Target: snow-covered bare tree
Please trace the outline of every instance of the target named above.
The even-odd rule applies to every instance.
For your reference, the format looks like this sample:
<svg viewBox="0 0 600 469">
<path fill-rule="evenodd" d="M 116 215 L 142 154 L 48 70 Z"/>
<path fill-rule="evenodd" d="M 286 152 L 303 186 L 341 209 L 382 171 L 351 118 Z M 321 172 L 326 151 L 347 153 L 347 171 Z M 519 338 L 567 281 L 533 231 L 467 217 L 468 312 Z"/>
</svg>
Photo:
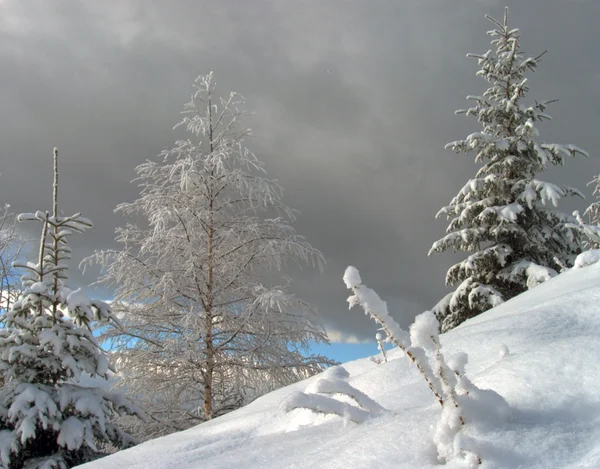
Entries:
<svg viewBox="0 0 600 469">
<path fill-rule="evenodd" d="M 588 218 L 590 222 L 590 224 L 600 228 L 600 201 L 596 200 L 595 202 L 591 203 L 589 207 L 586 209 L 585 214 Z M 594 195 L 598 198 L 600 198 L 600 175 L 598 175 L 589 183 L 595 185 L 594 191 Z M 600 242 L 596 240 L 594 247 L 598 249 Z"/>
<path fill-rule="evenodd" d="M 13 302 L 18 298 L 20 291 L 20 282 L 18 270 L 13 265 L 18 259 L 25 245 L 25 240 L 21 234 L 16 230 L 16 217 L 9 211 L 10 205 L 6 204 L 0 217 L 0 311 L 6 311 L 10 309 Z"/>
<path fill-rule="evenodd" d="M 191 101 L 185 105 L 181 125 L 188 131 L 189 139 L 177 141 L 173 149 L 162 152 L 160 162 L 149 161 L 136 168 L 141 191 L 140 199 L 119 205 L 116 210 L 139 221 L 118 229 L 116 239 L 122 246 L 122 250 L 98 252 L 92 259 L 105 268 L 104 283 L 116 287 L 114 307 L 119 310 L 125 329 L 108 329 L 106 335 L 120 359 L 121 384 L 141 399 L 154 420 L 144 430 L 147 437 L 189 427 L 234 409 L 263 393 L 319 372 L 333 362 L 325 357 L 306 353 L 310 341 L 323 342 L 327 339 L 310 306 L 287 291 L 289 281 L 280 271 L 289 262 L 321 267 L 323 255 L 307 243 L 291 226 L 296 214 L 282 202 L 282 189 L 276 182 L 265 177 L 264 166 L 243 143 L 251 132 L 240 126 L 246 114 L 241 97 L 235 93 L 220 99 L 215 98 L 213 73 L 196 79 Z"/>
<path fill-rule="evenodd" d="M 600 249 L 600 201 L 596 200 L 595 202 L 591 203 L 584 213 L 584 217 L 588 218 L 586 222 L 577 210 L 573 214 L 577 222 L 569 225 L 579 230 L 583 237 L 585 247 L 589 249 Z M 595 185 L 594 192 L 593 192 L 596 197 L 600 197 L 600 175 L 597 175 L 589 184 Z"/>
<path fill-rule="evenodd" d="M 582 194 L 574 188 L 542 181 L 535 177 L 550 164 L 562 165 L 566 158 L 580 154 L 587 156 L 584 151 L 573 145 L 562 145 L 538 142 L 537 123 L 550 118 L 546 113 L 548 102 L 523 103 L 528 90 L 527 72 L 535 70 L 541 57 L 526 57 L 520 50 L 520 30 L 508 28 L 506 10 L 504 22 L 487 17 L 496 27 L 490 32 L 494 49 L 482 55 L 468 54 L 477 59 L 481 68 L 478 74 L 491 85 L 481 96 L 469 96 L 475 106 L 456 112 L 476 117 L 483 129 L 462 140 L 449 143 L 446 147 L 458 153 L 475 152 L 477 162 L 484 163 L 474 178 L 468 181 L 449 205 L 441 209 L 437 216 L 446 216 L 450 221 L 446 236 L 433 244 L 429 254 L 451 250 L 471 253 L 465 260 L 451 267 L 446 275 L 446 284 L 457 288 L 438 303 L 433 310 L 440 321 L 442 330 L 447 331 L 469 318 L 521 293 L 556 274 L 561 265 L 571 265 L 581 246 L 579 232 L 566 224 L 573 222 L 573 217 L 553 209 L 563 197 Z"/>
<path fill-rule="evenodd" d="M 112 421 L 115 417 L 125 414 L 142 416 L 140 412 L 120 394 L 77 385 L 82 373 L 106 378 L 111 367 L 104 352 L 95 340 L 90 329 L 92 321 L 117 322 L 106 303 L 90 299 L 80 290 L 71 290 L 64 284 L 67 279 L 67 262 L 71 254 L 66 240 L 72 232 L 82 232 L 91 226 L 91 222 L 78 214 L 66 217 L 58 214 L 57 195 L 58 189 L 57 153 L 55 149 L 55 169 L 53 211 L 19 215 L 19 221 L 34 220 L 43 223 L 38 260 L 19 266 L 27 272 L 22 278 L 22 293 L 19 298 L 4 315 L 4 328 L 0 330 L 0 372 L 5 380 L 0 392 L 0 467 L 8 469 L 62 469 L 74 466 L 94 458 L 98 450 L 98 444 L 106 443 L 118 447 L 133 445 L 133 439 Z"/>
<path fill-rule="evenodd" d="M 570 223 L 566 226 L 577 229 L 581 234 L 583 238 L 583 244 L 586 249 L 600 249 L 600 226 L 594 215 L 594 213 L 597 202 L 590 205 L 585 213 L 589 219 L 585 220 L 578 211 L 574 211 L 572 215 L 576 218 L 574 223 Z"/>
</svg>

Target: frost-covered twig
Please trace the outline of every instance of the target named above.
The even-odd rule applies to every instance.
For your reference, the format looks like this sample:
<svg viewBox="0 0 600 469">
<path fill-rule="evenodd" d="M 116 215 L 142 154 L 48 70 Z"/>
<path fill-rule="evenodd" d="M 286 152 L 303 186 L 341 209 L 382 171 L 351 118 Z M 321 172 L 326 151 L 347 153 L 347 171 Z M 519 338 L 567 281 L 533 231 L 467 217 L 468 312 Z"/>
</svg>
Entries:
<svg viewBox="0 0 600 469">
<path fill-rule="evenodd" d="M 587 248 L 596 249 L 600 246 L 600 226 L 598 223 L 599 220 L 597 216 L 600 210 L 593 208 L 599 206 L 600 206 L 600 203 L 596 202 L 587 209 L 585 213 L 591 221 L 587 224 L 583 219 L 579 211 L 573 211 L 573 217 L 575 218 L 575 222 L 567 223 L 565 227 L 575 229 L 583 235 L 585 240 L 585 245 Z"/>
<path fill-rule="evenodd" d="M 469 395 L 470 390 L 473 386 L 470 380 L 466 376 L 465 371 L 465 367 L 468 362 L 468 358 L 467 354 L 463 352 L 459 352 L 453 356 L 448 360 L 448 365 L 456 377 L 457 383 L 455 388 L 458 395 Z"/>
<path fill-rule="evenodd" d="M 416 317 L 414 322 L 410 328 L 411 343 L 413 347 L 420 347 L 430 352 L 433 356 L 434 368 L 434 372 L 440 382 L 444 394 L 455 408 L 460 408 L 457 401 L 455 389 L 457 382 L 455 374 L 446 363 L 442 354 L 438 331 L 439 329 L 439 323 L 432 312 L 426 311 Z M 460 413 L 458 416 L 461 425 L 464 424 L 464 419 Z"/>
<path fill-rule="evenodd" d="M 20 293 L 19 273 L 13 264 L 21 255 L 26 241 L 16 228 L 16 218 L 14 214 L 10 212 L 10 204 L 5 204 L 3 208 L 0 208 L 0 310 L 8 311 Z"/>
<path fill-rule="evenodd" d="M 386 352 L 384 347 L 383 338 L 381 333 L 377 333 L 375 337 L 378 344 L 378 348 L 380 351 L 382 355 L 384 363 L 385 362 L 387 362 L 387 357 Z"/>
</svg>

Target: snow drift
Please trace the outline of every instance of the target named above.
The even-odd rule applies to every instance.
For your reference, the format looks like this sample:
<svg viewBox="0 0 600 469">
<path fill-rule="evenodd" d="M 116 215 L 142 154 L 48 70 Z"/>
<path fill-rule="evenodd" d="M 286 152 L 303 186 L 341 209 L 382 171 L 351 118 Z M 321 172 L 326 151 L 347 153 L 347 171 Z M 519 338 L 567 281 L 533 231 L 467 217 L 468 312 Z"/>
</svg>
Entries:
<svg viewBox="0 0 600 469">
<path fill-rule="evenodd" d="M 480 468 L 545 468 L 567 469 L 600 468 L 600 263 L 567 272 L 469 321 L 441 337 L 445 355 L 449 358 L 461 352 L 468 353 L 467 375 L 477 387 L 494 390 L 505 398 L 511 408 L 505 415 L 497 415 L 484 405 L 476 410 L 476 422 L 465 425 L 465 438 L 472 439 L 483 462 Z M 347 363 L 334 376 L 320 375 L 265 395 L 246 407 L 189 430 L 151 441 L 81 467 L 87 469 L 187 469 L 240 467 L 245 469 L 318 468 L 400 468 L 413 469 L 439 466 L 433 439 L 434 428 L 441 412 L 425 382 L 404 355 L 394 350 L 389 354 L 387 363 L 377 364 L 367 358 Z M 314 383 L 323 378 L 342 379 L 382 407 L 386 412 L 375 412 L 360 425 L 349 416 L 325 415 L 284 405 L 298 393 L 314 393 L 321 388 Z M 347 395 L 327 394 L 348 405 L 354 403 Z M 461 467 L 453 462 L 446 467 Z"/>
</svg>

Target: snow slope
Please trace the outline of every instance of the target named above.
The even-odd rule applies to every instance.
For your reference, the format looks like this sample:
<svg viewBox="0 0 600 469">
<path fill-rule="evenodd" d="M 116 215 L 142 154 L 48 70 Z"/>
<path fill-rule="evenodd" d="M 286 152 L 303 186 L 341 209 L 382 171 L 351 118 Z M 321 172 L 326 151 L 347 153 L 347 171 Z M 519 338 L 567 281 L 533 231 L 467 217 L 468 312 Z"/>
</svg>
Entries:
<svg viewBox="0 0 600 469">
<path fill-rule="evenodd" d="M 486 412 L 481 412 L 476 422 L 467 422 L 464 433 L 474 440 L 482 461 L 481 468 L 600 469 L 600 263 L 563 274 L 465 323 L 442 337 L 446 358 L 459 351 L 468 352 L 467 376 L 479 387 L 492 389 L 504 396 L 511 407 L 510 415 L 498 424 Z M 361 468 L 423 469 L 438 466 L 432 433 L 441 411 L 423 380 L 406 358 L 397 351 L 390 353 L 390 362 L 379 365 L 366 358 L 342 365 L 349 373 L 348 383 L 375 400 L 387 410 L 360 424 L 338 416 L 316 414 L 304 408 L 284 412 L 282 404 L 294 391 L 304 391 L 317 377 L 284 388 L 262 397 L 246 407 L 189 430 L 151 441 L 81 467 L 87 469 L 201 469 Z M 457 462 L 450 462 L 445 467 L 463 467 Z M 347 314 L 362 314 L 357 308 Z"/>
</svg>

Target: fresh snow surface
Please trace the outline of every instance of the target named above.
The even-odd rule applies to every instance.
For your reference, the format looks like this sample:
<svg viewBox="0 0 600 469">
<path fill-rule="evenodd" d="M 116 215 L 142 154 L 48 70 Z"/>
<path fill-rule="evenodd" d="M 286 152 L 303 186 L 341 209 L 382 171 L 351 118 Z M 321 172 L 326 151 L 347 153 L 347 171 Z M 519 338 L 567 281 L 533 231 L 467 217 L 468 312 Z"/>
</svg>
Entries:
<svg viewBox="0 0 600 469">
<path fill-rule="evenodd" d="M 576 269 L 582 268 L 596 263 L 600 262 L 600 249 L 595 249 L 586 251 L 578 255 L 574 263 L 573 268 Z"/>
<path fill-rule="evenodd" d="M 508 415 L 495 416 L 493 409 L 481 408 L 462 430 L 475 447 L 482 461 L 481 468 L 600 469 L 600 267 L 599 263 L 564 273 L 505 303 L 467 322 L 441 337 L 444 355 L 459 368 L 465 366 L 467 376 L 477 387 L 492 389 L 504 397 L 510 406 Z M 361 469 L 365 468 L 424 469 L 439 466 L 432 435 L 442 412 L 419 373 L 403 354 L 396 350 L 388 354 L 389 361 L 378 365 L 368 358 L 350 362 L 312 378 L 265 395 L 246 407 L 186 431 L 153 440 L 81 467 L 87 469 L 232 469 L 273 469 L 292 468 Z M 384 411 L 374 412 L 361 424 L 353 422 L 351 416 L 324 415 L 298 408 L 287 411 L 302 392 L 306 395 L 319 390 L 316 381 L 326 378 L 331 383 L 342 380 L 381 406 Z M 317 394 L 337 399 L 346 405 L 357 405 L 347 394 Z M 331 403 L 325 399 L 305 397 L 306 401 L 327 407 Z M 444 466 L 455 469 L 465 465 L 453 460 Z M 355 309 L 347 314 L 362 314 Z"/>
</svg>

